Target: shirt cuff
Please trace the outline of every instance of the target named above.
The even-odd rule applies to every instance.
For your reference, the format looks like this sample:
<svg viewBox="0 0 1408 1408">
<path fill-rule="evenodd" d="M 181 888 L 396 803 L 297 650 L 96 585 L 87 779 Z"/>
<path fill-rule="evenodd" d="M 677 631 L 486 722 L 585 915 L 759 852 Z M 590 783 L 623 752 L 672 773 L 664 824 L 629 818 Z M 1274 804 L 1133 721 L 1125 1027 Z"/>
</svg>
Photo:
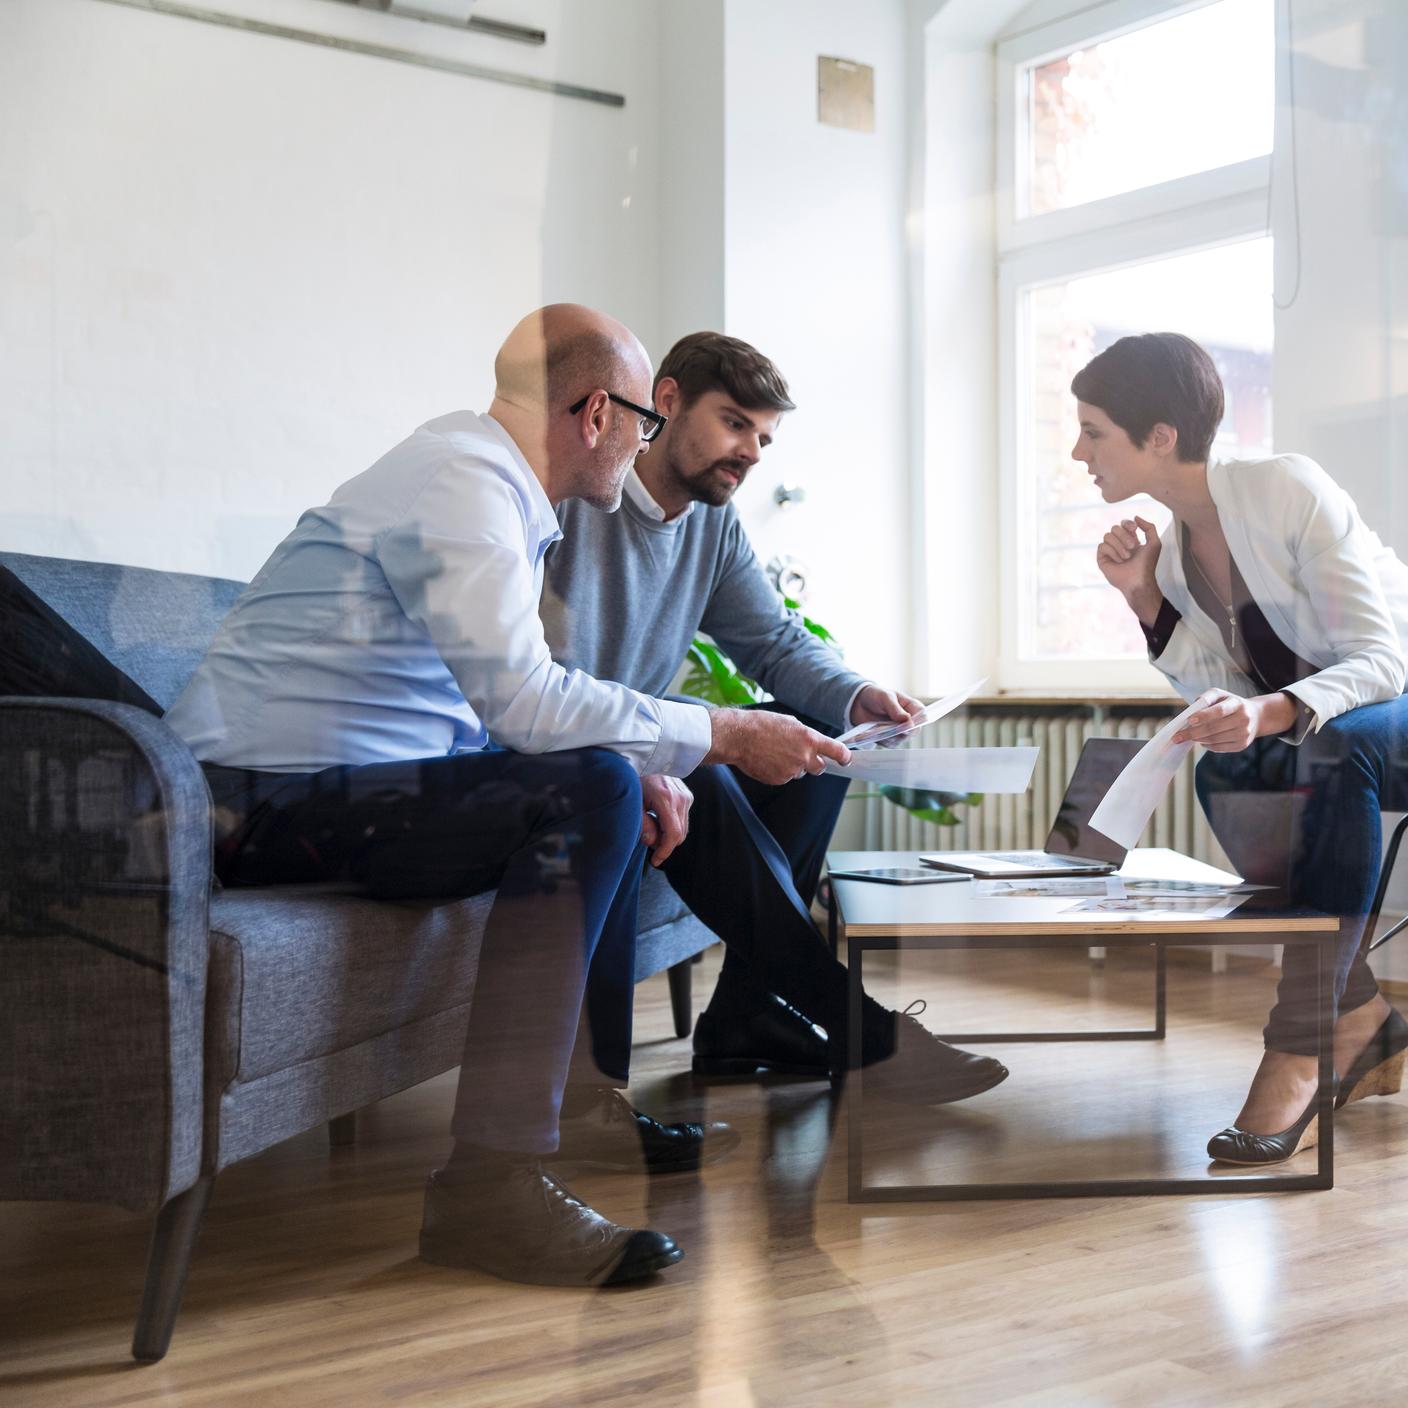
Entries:
<svg viewBox="0 0 1408 1408">
<path fill-rule="evenodd" d="M 1292 687 L 1282 690 L 1295 700 L 1297 705 L 1297 717 L 1294 725 L 1277 736 L 1282 740 L 1293 746 L 1299 746 L 1317 725 L 1317 715 L 1310 705 L 1298 696 Z"/>
<path fill-rule="evenodd" d="M 1140 626 L 1146 640 L 1151 661 L 1159 658 L 1167 646 L 1177 625 L 1181 619 L 1181 613 L 1165 598 L 1161 606 L 1153 627 L 1145 626 L 1141 619 Z"/>
<path fill-rule="evenodd" d="M 852 717 L 852 711 L 860 693 L 871 685 L 874 681 L 862 680 L 856 687 L 846 702 L 843 720 L 843 730 L 853 727 L 856 722 Z"/>
<path fill-rule="evenodd" d="M 712 746 L 711 710 L 703 705 L 664 700 L 659 700 L 661 731 L 656 747 L 642 771 L 644 775 L 662 774 L 679 778 L 686 777 L 698 767 Z"/>
</svg>

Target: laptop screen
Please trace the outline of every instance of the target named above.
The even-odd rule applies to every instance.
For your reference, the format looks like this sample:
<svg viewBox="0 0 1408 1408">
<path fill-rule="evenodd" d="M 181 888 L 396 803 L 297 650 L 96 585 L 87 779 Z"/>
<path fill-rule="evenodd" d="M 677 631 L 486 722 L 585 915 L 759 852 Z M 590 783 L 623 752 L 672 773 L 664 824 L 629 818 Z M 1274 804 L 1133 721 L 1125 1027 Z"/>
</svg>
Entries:
<svg viewBox="0 0 1408 1408">
<path fill-rule="evenodd" d="M 1114 781 L 1147 740 L 1140 739 L 1093 738 L 1086 741 L 1062 800 L 1045 847 L 1050 853 L 1121 864 L 1127 854 L 1126 849 L 1089 826 L 1090 817 Z"/>
</svg>

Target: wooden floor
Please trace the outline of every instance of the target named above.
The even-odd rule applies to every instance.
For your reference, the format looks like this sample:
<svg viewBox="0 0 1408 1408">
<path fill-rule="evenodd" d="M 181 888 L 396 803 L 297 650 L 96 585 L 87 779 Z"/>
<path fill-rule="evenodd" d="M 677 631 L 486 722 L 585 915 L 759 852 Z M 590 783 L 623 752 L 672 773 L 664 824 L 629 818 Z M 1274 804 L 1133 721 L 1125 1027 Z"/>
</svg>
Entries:
<svg viewBox="0 0 1408 1408">
<path fill-rule="evenodd" d="M 158 1366 L 135 1366 L 126 1357 L 149 1223 L 109 1208 L 0 1204 L 0 1404 L 26 1408 L 92 1405 L 262 1405 L 703 1405 L 1257 1405 L 1398 1404 L 1408 1375 L 1408 1340 L 1397 1326 L 1408 1305 L 1408 1096 L 1359 1103 L 1339 1123 L 1337 1189 L 1322 1193 L 957 1204 L 859 1209 L 845 1202 L 845 1112 L 815 1083 L 695 1085 L 686 1073 L 689 1042 L 672 1039 L 663 979 L 639 989 L 635 1100 L 661 1116 L 730 1118 L 745 1134 L 736 1157 L 697 1176 L 593 1178 L 573 1185 L 611 1215 L 671 1232 L 688 1258 L 651 1284 L 599 1293 L 525 1287 L 424 1265 L 414 1257 L 422 1175 L 443 1154 L 453 1078 L 440 1078 L 364 1114 L 356 1146 L 330 1151 L 321 1132 L 301 1136 L 220 1177 L 170 1355 Z M 1210 976 L 1205 966 L 1172 966 L 1168 1043 L 997 1047 L 1013 1073 L 999 1090 L 907 1125 L 879 1106 L 866 1113 L 880 1177 L 1071 1174 L 1207 1170 L 1200 1144 L 1235 1112 L 1271 989 L 1265 970 Z M 1138 955 L 1093 971 L 1083 956 L 921 955 L 874 974 L 896 999 L 929 998 L 928 1025 L 1141 1023 L 1152 986 Z M 713 963 L 695 971 L 701 996 L 712 983 Z"/>
</svg>

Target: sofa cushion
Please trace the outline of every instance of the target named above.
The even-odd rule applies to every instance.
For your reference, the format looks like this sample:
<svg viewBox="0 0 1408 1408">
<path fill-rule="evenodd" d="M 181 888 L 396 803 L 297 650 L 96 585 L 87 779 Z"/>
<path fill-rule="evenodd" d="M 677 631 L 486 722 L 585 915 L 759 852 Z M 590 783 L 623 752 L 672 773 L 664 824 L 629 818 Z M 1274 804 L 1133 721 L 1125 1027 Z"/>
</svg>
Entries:
<svg viewBox="0 0 1408 1408">
<path fill-rule="evenodd" d="M 7 568 L 0 566 L 0 696 L 47 697 L 100 700 L 129 704 L 160 715 L 160 706 L 140 687 Z"/>
<path fill-rule="evenodd" d="M 219 623 L 242 590 L 244 584 L 226 579 L 14 553 L 0 553 L 0 562 L 109 661 L 144 690 L 162 711 L 171 706 L 202 658 Z"/>
<path fill-rule="evenodd" d="M 662 871 L 647 863 L 642 879 L 639 902 L 639 929 L 642 934 L 657 927 L 683 918 L 690 914 L 686 904 L 677 894 Z"/>
<path fill-rule="evenodd" d="M 473 986 L 484 924 L 494 897 L 491 893 L 448 903 L 372 900 L 330 887 L 310 885 L 228 890 L 212 896 L 207 1048 L 208 1076 L 217 1090 L 341 1050 L 391 1030 L 464 1003 Z"/>
</svg>

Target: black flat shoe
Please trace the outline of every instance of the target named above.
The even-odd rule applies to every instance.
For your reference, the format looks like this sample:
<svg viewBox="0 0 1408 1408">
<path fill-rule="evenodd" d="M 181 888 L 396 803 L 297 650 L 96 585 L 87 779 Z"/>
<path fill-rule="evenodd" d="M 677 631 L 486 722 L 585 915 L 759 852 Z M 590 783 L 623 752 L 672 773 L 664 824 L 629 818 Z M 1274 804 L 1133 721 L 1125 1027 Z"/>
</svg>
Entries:
<svg viewBox="0 0 1408 1408">
<path fill-rule="evenodd" d="M 1408 1053 L 1408 1021 L 1395 1009 L 1391 1009 L 1388 1016 L 1345 1076 L 1335 1103 L 1336 1109 L 1369 1096 L 1394 1094 L 1401 1090 L 1405 1057 Z"/>
<path fill-rule="evenodd" d="M 824 1033 L 800 1012 L 770 993 L 755 1006 L 739 1015 L 718 1016 L 708 1009 L 700 1015 L 694 1030 L 692 1071 L 698 1075 L 712 1077 L 746 1077 L 769 1072 L 822 1080 L 829 1076 L 828 1049 Z"/>
<path fill-rule="evenodd" d="M 1279 1133 L 1264 1135 L 1242 1130 L 1235 1126 L 1229 1127 L 1213 1137 L 1207 1145 L 1207 1154 L 1215 1161 L 1240 1165 L 1265 1165 L 1285 1161 L 1300 1152 L 1313 1148 L 1318 1142 L 1318 1118 L 1319 1092 L 1312 1098 L 1301 1117 L 1292 1125 Z"/>
</svg>

